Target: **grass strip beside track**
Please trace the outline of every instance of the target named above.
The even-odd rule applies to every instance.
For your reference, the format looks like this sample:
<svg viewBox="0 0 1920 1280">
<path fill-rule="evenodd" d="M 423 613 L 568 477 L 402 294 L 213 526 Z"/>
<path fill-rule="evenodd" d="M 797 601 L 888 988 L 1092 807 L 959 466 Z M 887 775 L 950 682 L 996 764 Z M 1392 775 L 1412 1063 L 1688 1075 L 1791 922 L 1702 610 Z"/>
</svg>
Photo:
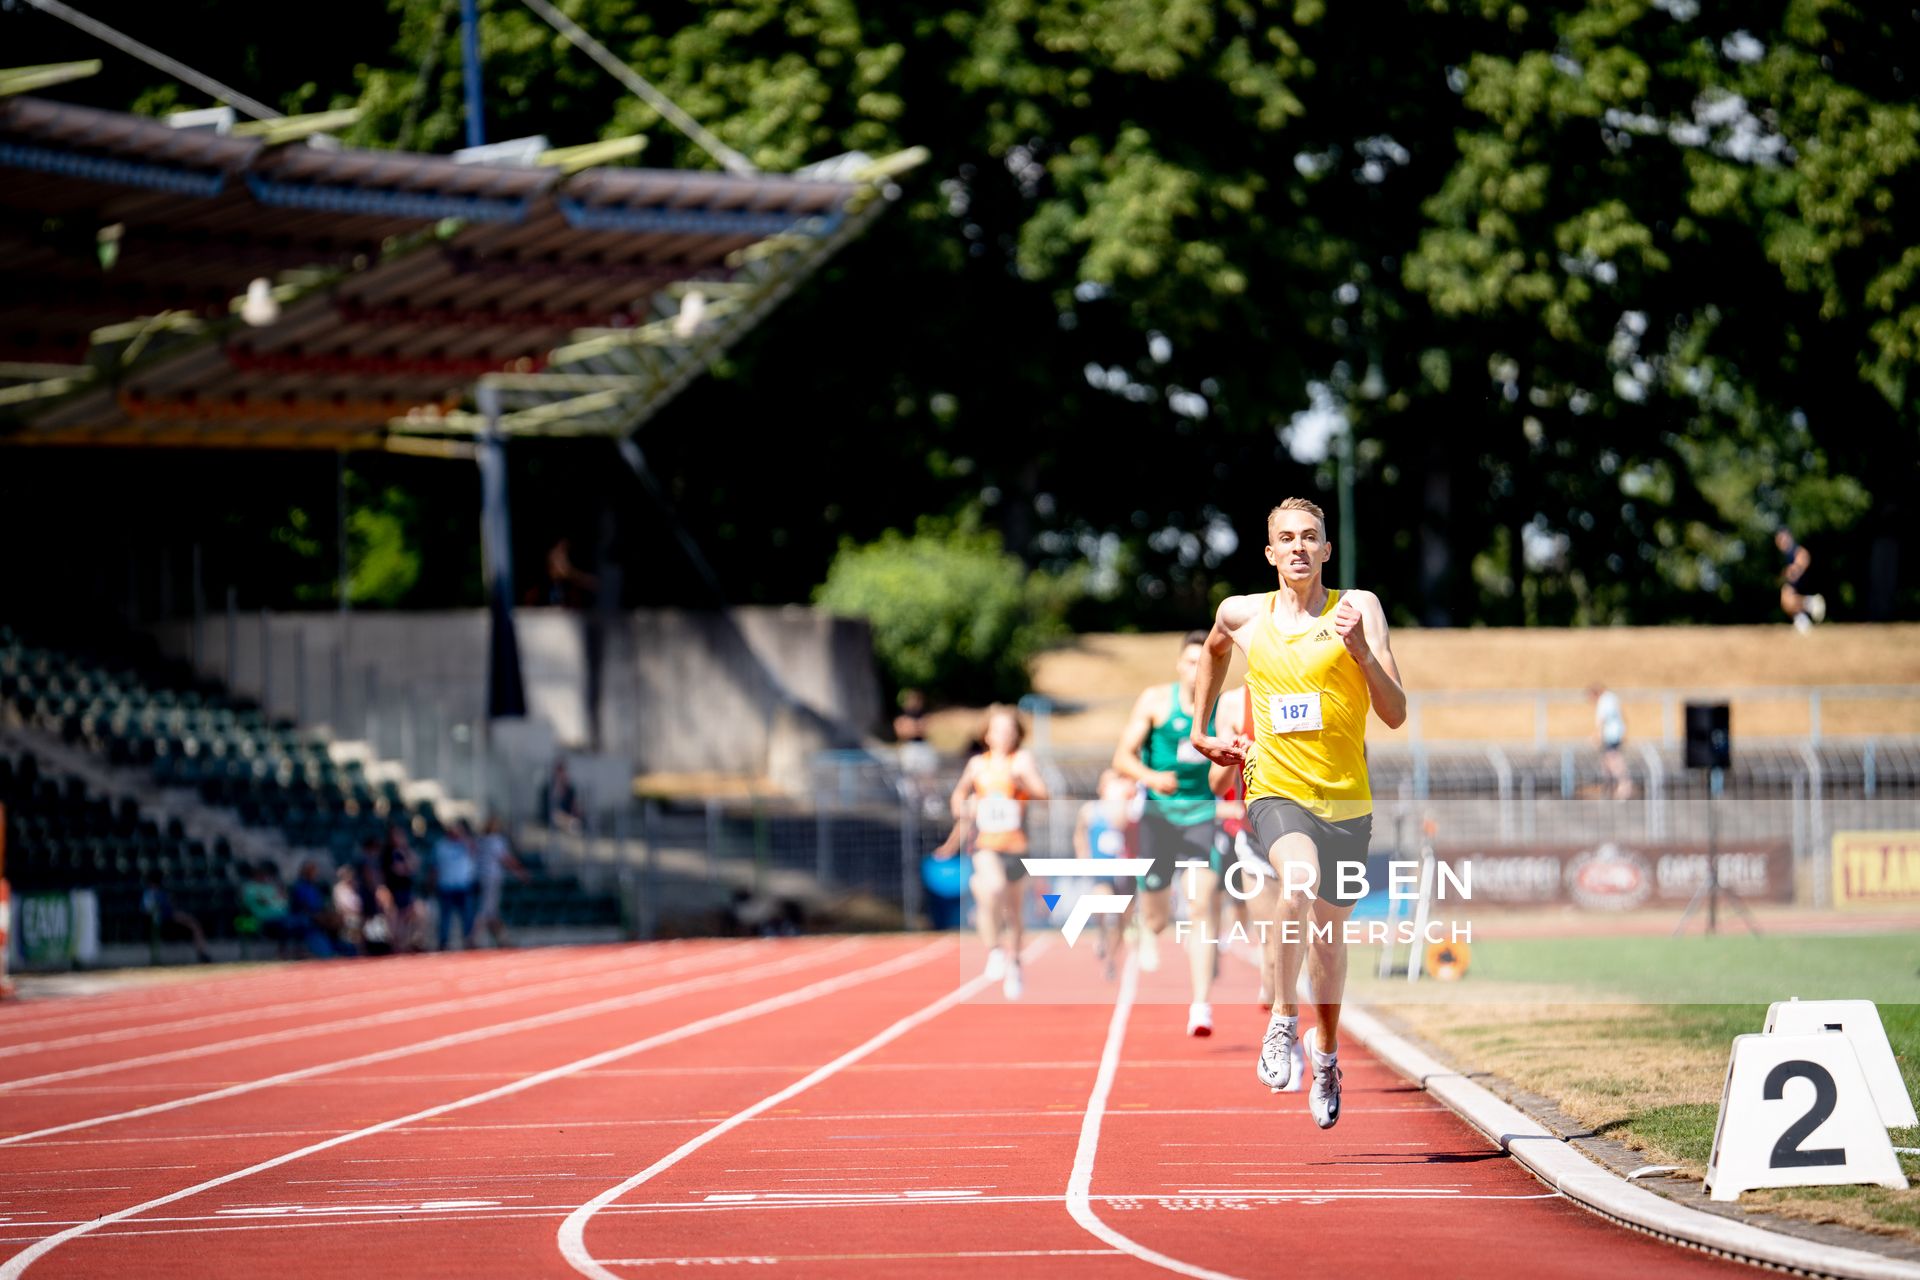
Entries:
<svg viewBox="0 0 1920 1280">
<path fill-rule="evenodd" d="M 1572 1121 L 1645 1154 L 1648 1163 L 1680 1165 L 1682 1178 L 1701 1180 L 1709 1157 L 1732 1037 L 1762 1030 L 1768 1001 L 1789 998 L 1875 998 L 1910 1095 L 1920 1096 L 1920 995 L 1912 994 L 1920 944 L 1909 934 L 1860 937 L 1728 937 L 1512 940 L 1474 949 L 1472 973 L 1458 985 L 1421 984 L 1418 1003 L 1396 1002 L 1396 983 L 1365 983 L 1368 1004 L 1399 1019 L 1465 1070 L 1490 1072 L 1516 1088 L 1549 1100 Z M 1920 1242 L 1920 1185 L 1905 1192 L 1862 1186 L 1749 1191 L 1741 1204 L 1804 1220 L 1832 1222 Z M 1891 1131 L 1894 1146 L 1920 1148 L 1920 1127 Z M 1907 1178 L 1920 1184 L 1920 1156 L 1902 1155 Z M 1889 992 L 1907 994 L 1904 1002 L 1885 999 Z"/>
</svg>

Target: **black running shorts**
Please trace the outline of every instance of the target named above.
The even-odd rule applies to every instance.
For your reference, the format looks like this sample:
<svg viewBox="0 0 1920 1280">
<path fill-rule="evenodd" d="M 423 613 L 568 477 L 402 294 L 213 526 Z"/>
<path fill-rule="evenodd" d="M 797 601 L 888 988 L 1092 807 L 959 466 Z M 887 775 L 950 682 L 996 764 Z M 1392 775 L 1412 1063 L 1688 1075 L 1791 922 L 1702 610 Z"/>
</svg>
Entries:
<svg viewBox="0 0 1920 1280">
<path fill-rule="evenodd" d="M 1371 832 L 1372 814 L 1336 822 L 1315 815 L 1295 801 L 1277 797 L 1263 797 L 1253 801 L 1248 810 L 1257 850 L 1266 855 L 1283 835 L 1305 834 L 1315 843 L 1319 863 L 1317 896 L 1341 906 L 1352 906 L 1362 895 L 1338 895 L 1340 864 L 1359 865 L 1351 874 L 1364 878 Z"/>
<path fill-rule="evenodd" d="M 1153 865 L 1139 880 L 1140 890 L 1153 892 L 1167 889 L 1180 873 L 1179 861 L 1202 861 L 1211 865 L 1215 825 L 1211 820 L 1185 826 L 1174 824 L 1149 803 L 1138 822 L 1139 856 L 1151 859 Z"/>
</svg>

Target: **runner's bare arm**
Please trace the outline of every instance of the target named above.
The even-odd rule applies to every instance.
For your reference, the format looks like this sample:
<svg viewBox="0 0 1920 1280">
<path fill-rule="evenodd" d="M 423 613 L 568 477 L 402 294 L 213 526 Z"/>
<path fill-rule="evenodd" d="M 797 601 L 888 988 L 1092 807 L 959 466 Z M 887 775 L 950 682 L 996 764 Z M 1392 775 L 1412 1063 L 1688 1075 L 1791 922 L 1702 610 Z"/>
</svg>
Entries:
<svg viewBox="0 0 1920 1280">
<path fill-rule="evenodd" d="M 1360 666 L 1367 681 L 1374 710 L 1389 728 L 1398 728 L 1407 718 L 1407 699 L 1398 668 L 1390 648 L 1388 624 L 1378 598 L 1369 591 L 1353 590 L 1343 594 L 1335 615 L 1335 629 L 1350 654 Z"/>
<path fill-rule="evenodd" d="M 1029 800 L 1048 800 L 1050 796 L 1047 786 L 1034 758 L 1029 751 L 1021 750 L 1015 754 L 1012 766 L 1015 777 Z"/>
<path fill-rule="evenodd" d="M 1112 762 L 1112 767 L 1127 778 L 1144 784 L 1161 794 L 1172 794 L 1179 786 L 1173 773 L 1156 771 L 1148 767 L 1140 753 L 1153 727 L 1155 714 L 1164 691 L 1163 687 L 1157 686 L 1144 691 L 1139 696 L 1120 737 Z"/>
<path fill-rule="evenodd" d="M 1087 802 L 1080 807 L 1072 837 L 1072 844 L 1075 858 L 1088 859 L 1092 857 L 1089 839 L 1090 816 L 1094 807 L 1094 802 Z"/>
<path fill-rule="evenodd" d="M 950 798 L 950 811 L 956 821 L 964 820 L 971 811 L 972 786 L 976 769 L 976 762 L 980 757 L 976 756 L 968 760 Z"/>
<path fill-rule="evenodd" d="M 1196 677 L 1195 708 L 1212 707 L 1221 696 L 1238 636 L 1256 618 L 1259 598 L 1251 596 L 1231 596 L 1221 602 L 1205 644 L 1205 655 Z M 1251 752 L 1252 744 L 1236 734 L 1213 736 L 1205 733 L 1206 719 L 1196 713 L 1190 737 L 1196 748 L 1216 765 L 1238 766 Z"/>
</svg>

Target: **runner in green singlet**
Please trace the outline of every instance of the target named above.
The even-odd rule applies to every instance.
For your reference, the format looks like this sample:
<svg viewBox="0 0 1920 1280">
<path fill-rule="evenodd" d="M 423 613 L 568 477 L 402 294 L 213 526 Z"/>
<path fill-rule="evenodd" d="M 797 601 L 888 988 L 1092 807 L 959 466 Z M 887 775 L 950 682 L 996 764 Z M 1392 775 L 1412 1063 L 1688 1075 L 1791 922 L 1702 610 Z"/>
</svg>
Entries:
<svg viewBox="0 0 1920 1280">
<path fill-rule="evenodd" d="M 1152 867 L 1139 881 L 1140 966 L 1148 972 L 1158 968 L 1158 937 L 1172 917 L 1171 891 L 1177 882 L 1190 897 L 1188 914 L 1195 922 L 1215 918 L 1214 899 L 1220 890 L 1219 862 L 1215 847 L 1215 796 L 1209 781 L 1210 762 L 1193 747 L 1193 687 L 1204 653 L 1205 632 L 1192 632 L 1183 639 L 1173 683 L 1147 688 L 1139 697 L 1117 747 L 1112 768 L 1144 785 L 1145 803 L 1138 827 L 1138 855 L 1152 860 Z M 1219 953 L 1213 935 L 1195 927 L 1188 939 L 1193 991 L 1187 1030 L 1193 1036 L 1212 1034 L 1210 992 Z M 1180 861 L 1204 862 L 1209 870 L 1189 875 L 1177 868 Z M 1206 734 L 1213 734 L 1213 718 L 1208 714 Z"/>
</svg>

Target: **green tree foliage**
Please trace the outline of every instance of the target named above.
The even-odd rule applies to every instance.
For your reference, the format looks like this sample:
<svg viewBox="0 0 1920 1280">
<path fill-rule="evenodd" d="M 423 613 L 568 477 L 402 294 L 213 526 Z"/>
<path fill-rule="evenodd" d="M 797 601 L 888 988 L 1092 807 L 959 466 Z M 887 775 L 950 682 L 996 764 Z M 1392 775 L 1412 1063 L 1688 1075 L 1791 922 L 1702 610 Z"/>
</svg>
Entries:
<svg viewBox="0 0 1920 1280">
<path fill-rule="evenodd" d="M 1339 547 L 1400 618 L 1439 623 L 1712 620 L 1774 617 L 1772 525 L 1783 518 L 1809 539 L 1838 617 L 1914 615 L 1920 347 L 1920 10 L 1859 0 L 1411 0 L 1333 5 L 1319 0 L 690 0 L 668 6 L 561 0 L 566 11 L 755 164 L 782 171 L 847 150 L 926 145 L 934 157 L 894 211 L 646 430 L 642 442 L 676 509 L 737 599 L 799 599 L 843 543 L 977 506 L 1029 566 L 1090 570 L 1076 622 L 1176 626 L 1202 620 L 1222 589 L 1258 583 L 1260 516 L 1287 493 L 1333 497 L 1318 426 L 1342 419 L 1356 436 L 1358 547 Z M 353 143 L 444 150 L 464 135 L 456 3 L 390 0 L 384 21 L 360 22 L 349 63 L 332 20 L 310 49 L 269 35 L 239 0 L 201 0 L 213 71 L 276 101 L 365 106 Z M 559 145 L 643 131 L 649 166 L 714 165 L 514 0 L 481 0 L 489 137 L 543 132 Z M 605 482 L 605 451 L 516 444 L 516 536 L 537 550 L 557 534 L 579 489 L 625 511 L 641 499 Z M 666 601 L 705 598 L 650 519 L 611 539 L 635 594 Z"/>
<path fill-rule="evenodd" d="M 1019 558 L 1005 552 L 998 533 L 937 521 L 923 521 L 911 536 L 890 530 L 870 544 L 843 543 L 814 602 L 837 613 L 865 618 L 871 626 L 876 654 L 895 688 L 917 687 L 960 702 L 1016 698 L 1027 690 L 1027 661 L 1043 647 L 1065 637 L 1063 619 L 1077 584 L 1030 571 Z"/>
</svg>

